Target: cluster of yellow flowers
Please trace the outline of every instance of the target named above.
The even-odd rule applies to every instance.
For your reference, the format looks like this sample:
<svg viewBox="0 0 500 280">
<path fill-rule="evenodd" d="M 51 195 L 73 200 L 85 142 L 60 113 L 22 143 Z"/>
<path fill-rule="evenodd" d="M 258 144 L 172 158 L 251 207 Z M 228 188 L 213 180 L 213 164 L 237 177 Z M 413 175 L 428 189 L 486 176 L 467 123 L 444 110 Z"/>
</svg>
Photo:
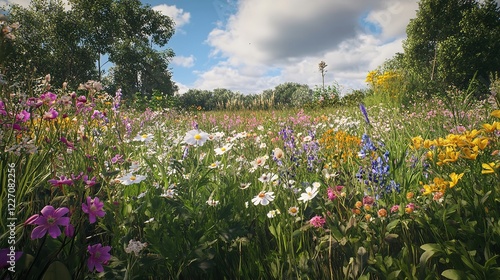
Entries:
<svg viewBox="0 0 500 280">
<path fill-rule="evenodd" d="M 490 124 L 487 123 L 482 125 L 483 128 L 479 130 L 466 131 L 461 134 L 450 134 L 444 138 L 430 139 L 423 139 L 421 136 L 413 137 L 410 149 L 417 150 L 424 148 L 428 150 L 426 154 L 428 160 L 435 161 L 438 166 L 441 166 L 458 161 L 461 158 L 469 160 L 476 160 L 477 156 L 484 151 L 487 147 L 491 148 L 492 144 L 499 140 L 494 133 L 500 129 L 500 122 L 496 121 Z M 454 172 L 449 174 L 450 180 L 446 180 L 438 176 L 433 179 L 432 183 L 427 184 L 423 184 L 424 191 L 424 195 L 433 193 L 442 195 L 449 188 L 453 188 L 465 173 L 457 174 Z M 487 163 L 482 163 L 482 174 L 494 174 L 500 166 L 500 160 Z M 495 117 L 500 118 L 500 110 L 495 110 L 490 114 Z M 490 154 L 494 156 L 500 153 L 497 149 Z"/>
<path fill-rule="evenodd" d="M 439 193 L 444 194 L 446 190 L 446 189 L 454 187 L 462 177 L 464 173 L 457 174 L 454 172 L 449 175 L 451 181 L 448 181 L 440 177 L 436 177 L 433 179 L 433 183 L 423 185 L 424 190 L 423 195 L 425 195 L 433 193 Z"/>
<path fill-rule="evenodd" d="M 386 71 L 382 72 L 378 70 L 374 70 L 369 72 L 367 76 L 365 81 L 371 86 L 376 93 L 382 93 L 390 95 L 391 97 L 395 97 L 401 89 L 401 75 L 394 71 Z"/>
<path fill-rule="evenodd" d="M 474 130 L 470 131 L 466 131 L 462 134 L 448 134 L 445 139 L 441 137 L 433 140 L 427 139 L 424 140 L 421 136 L 413 137 L 411 148 L 415 150 L 422 148 L 429 149 L 433 147 L 436 149 L 427 151 L 427 159 L 434 160 L 437 154 L 437 165 L 442 165 L 448 163 L 456 162 L 460 158 L 475 160 L 478 154 L 488 146 L 489 138 L 482 135 L 481 130 Z"/>
<path fill-rule="evenodd" d="M 318 142 L 322 146 L 324 155 L 328 163 L 332 165 L 331 167 L 338 167 L 342 163 L 344 163 L 358 154 L 360 147 L 361 143 L 361 139 L 355 136 L 349 134 L 341 130 L 337 131 L 337 133 L 334 129 L 330 129 L 325 131 L 321 137 Z"/>
</svg>

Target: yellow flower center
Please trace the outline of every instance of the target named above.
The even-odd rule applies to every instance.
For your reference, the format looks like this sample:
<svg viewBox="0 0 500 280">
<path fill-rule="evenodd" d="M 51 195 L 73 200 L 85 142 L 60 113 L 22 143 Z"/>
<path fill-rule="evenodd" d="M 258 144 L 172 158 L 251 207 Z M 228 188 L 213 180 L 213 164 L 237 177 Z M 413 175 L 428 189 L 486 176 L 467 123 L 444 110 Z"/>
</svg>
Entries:
<svg viewBox="0 0 500 280">
<path fill-rule="evenodd" d="M 135 176 L 131 176 L 130 179 L 131 181 L 135 181 L 136 179 L 136 177 Z"/>
<path fill-rule="evenodd" d="M 258 196 L 258 197 L 262 199 L 263 198 L 265 197 L 265 193 L 264 192 L 260 192 Z"/>
<path fill-rule="evenodd" d="M 195 140 L 201 140 L 201 138 L 202 138 L 200 134 L 196 134 L 194 137 Z"/>
<path fill-rule="evenodd" d="M 297 213 L 297 209 L 295 208 L 291 208 L 290 211 L 292 213 Z"/>
</svg>

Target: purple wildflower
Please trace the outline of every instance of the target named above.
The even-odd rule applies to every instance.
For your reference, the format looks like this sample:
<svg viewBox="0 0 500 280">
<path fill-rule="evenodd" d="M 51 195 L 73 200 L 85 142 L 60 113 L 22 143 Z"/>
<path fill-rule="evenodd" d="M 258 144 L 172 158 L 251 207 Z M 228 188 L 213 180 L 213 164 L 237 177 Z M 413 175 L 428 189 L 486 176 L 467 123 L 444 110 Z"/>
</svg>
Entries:
<svg viewBox="0 0 500 280">
<path fill-rule="evenodd" d="M 361 102 L 359 105 L 359 107 L 364 117 L 365 121 L 369 126 L 370 124 L 370 123 L 367 111 L 365 107 Z"/>
<path fill-rule="evenodd" d="M 52 184 L 52 186 L 61 188 L 64 185 L 71 185 L 73 184 L 73 180 L 68 178 L 65 176 L 60 176 L 60 178 L 58 179 L 52 179 L 48 180 L 48 183 Z"/>
<path fill-rule="evenodd" d="M 96 222 L 96 216 L 101 217 L 105 216 L 105 212 L 103 209 L 104 203 L 99 201 L 99 197 L 95 197 L 93 200 L 89 195 L 87 198 L 86 204 L 82 202 L 82 208 L 83 212 L 89 214 L 89 220 L 91 224 Z"/>
<path fill-rule="evenodd" d="M 18 252 L 13 251 L 9 248 L 3 248 L 1 249 L 0 250 L 0 269 L 2 269 L 15 265 L 15 262 L 22 256 L 23 252 L 21 251 L 16 251 Z"/>
<path fill-rule="evenodd" d="M 104 269 L 102 265 L 102 264 L 106 264 L 111 257 L 109 253 L 112 247 L 108 246 L 104 246 L 104 248 L 101 243 L 93 245 L 89 245 L 87 249 L 90 255 L 90 256 L 87 262 L 88 269 L 93 273 L 94 269 L 98 272 L 102 272 Z"/>
<path fill-rule="evenodd" d="M 50 108 L 49 111 L 45 112 L 43 116 L 43 119 L 49 120 L 57 118 L 59 113 L 54 109 L 52 108 Z"/>
<path fill-rule="evenodd" d="M 63 216 L 69 212 L 69 209 L 65 207 L 61 207 L 56 209 L 50 205 L 46 205 L 41 211 L 41 215 L 31 217 L 25 222 L 29 224 L 34 224 L 39 225 L 35 228 L 34 228 L 31 234 L 31 239 L 35 239 L 43 237 L 48 232 L 52 238 L 57 238 L 61 233 L 59 226 L 63 226 L 67 227 L 71 218 Z"/>
</svg>

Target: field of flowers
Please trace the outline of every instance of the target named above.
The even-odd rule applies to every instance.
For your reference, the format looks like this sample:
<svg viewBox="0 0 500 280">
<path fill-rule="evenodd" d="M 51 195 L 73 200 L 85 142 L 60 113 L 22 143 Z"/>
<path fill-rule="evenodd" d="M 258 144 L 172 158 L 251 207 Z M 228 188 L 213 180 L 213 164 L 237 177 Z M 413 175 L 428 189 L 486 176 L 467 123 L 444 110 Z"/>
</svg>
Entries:
<svg viewBox="0 0 500 280">
<path fill-rule="evenodd" d="M 433 99 L 398 108 L 379 105 L 327 108 L 312 110 L 213 112 L 181 112 L 176 110 L 138 111 L 121 106 L 121 93 L 110 94 L 103 92 L 98 83 L 88 82 L 75 91 L 53 87 L 42 78 L 30 93 L 10 93 L 0 98 L 0 162 L 1 168 L 0 279 L 401 279 L 500 279 L 500 141 L 500 115 L 498 95 L 493 91 L 489 100 L 471 101 L 465 93 L 450 92 L 447 99 Z"/>
</svg>

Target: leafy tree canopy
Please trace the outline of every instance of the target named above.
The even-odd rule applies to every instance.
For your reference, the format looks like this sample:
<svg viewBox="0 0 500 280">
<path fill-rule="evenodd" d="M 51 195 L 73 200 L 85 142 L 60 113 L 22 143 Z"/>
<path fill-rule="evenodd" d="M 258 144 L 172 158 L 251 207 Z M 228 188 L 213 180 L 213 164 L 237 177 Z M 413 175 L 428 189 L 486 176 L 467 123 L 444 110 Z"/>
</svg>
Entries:
<svg viewBox="0 0 500 280">
<path fill-rule="evenodd" d="M 13 21 L 18 21 L 21 26 L 16 41 L 16 46 L 5 64 L 7 74 L 11 78 L 22 76 L 26 81 L 33 76 L 38 77 L 50 73 L 55 83 L 67 82 L 74 86 L 87 79 L 101 80 L 103 64 L 100 60 L 105 54 L 114 65 L 111 76 L 107 80 L 113 88 L 121 87 L 125 95 L 137 92 L 149 95 L 155 90 L 171 95 L 177 90 L 171 79 L 171 73 L 168 67 L 170 58 L 174 56 L 174 52 L 169 49 L 161 51 L 156 50 L 166 45 L 174 32 L 174 23 L 171 18 L 153 10 L 149 5 L 142 4 L 140 0 L 69 0 L 69 5 L 65 5 L 61 0 L 32 0 L 27 8 L 16 5 L 10 6 L 8 12 Z"/>
</svg>

